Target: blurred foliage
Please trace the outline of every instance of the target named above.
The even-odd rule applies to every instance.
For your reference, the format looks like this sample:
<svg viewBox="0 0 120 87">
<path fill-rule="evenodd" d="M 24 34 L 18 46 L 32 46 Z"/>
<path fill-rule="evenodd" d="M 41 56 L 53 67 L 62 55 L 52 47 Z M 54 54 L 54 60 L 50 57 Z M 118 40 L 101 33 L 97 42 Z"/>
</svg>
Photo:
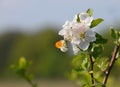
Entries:
<svg viewBox="0 0 120 87">
<path fill-rule="evenodd" d="M 31 87 L 37 87 L 37 84 L 33 82 L 34 78 L 33 74 L 30 74 L 26 71 L 28 71 L 28 69 L 32 63 L 31 61 L 26 60 L 26 58 L 22 57 L 21 57 L 18 62 L 17 64 L 13 64 L 11 65 L 11 69 L 13 69 L 17 75 L 24 79 L 24 80 L 28 82 Z"/>
<path fill-rule="evenodd" d="M 47 28 L 40 31 L 40 32 L 29 34 L 23 34 L 18 32 L 5 34 L 1 36 L 0 41 L 0 48 L 1 46 L 0 53 L 1 53 L 0 58 L 0 68 L 2 71 L 1 70 L 0 75 L 3 76 L 4 74 L 9 76 L 13 73 L 11 71 L 10 73 L 9 65 L 17 62 L 21 56 L 23 56 L 28 59 L 32 61 L 33 63 L 33 65 L 29 71 L 32 71 L 38 77 L 52 77 L 56 78 L 58 77 L 63 78 L 64 76 L 64 72 L 68 71 L 68 70 L 70 67 L 70 63 L 71 59 L 69 55 L 66 54 L 68 53 L 62 53 L 57 49 L 55 47 L 55 45 L 54 45 L 58 38 L 59 40 L 60 38 L 57 34 L 55 30 L 56 29 L 51 28 Z"/>
</svg>

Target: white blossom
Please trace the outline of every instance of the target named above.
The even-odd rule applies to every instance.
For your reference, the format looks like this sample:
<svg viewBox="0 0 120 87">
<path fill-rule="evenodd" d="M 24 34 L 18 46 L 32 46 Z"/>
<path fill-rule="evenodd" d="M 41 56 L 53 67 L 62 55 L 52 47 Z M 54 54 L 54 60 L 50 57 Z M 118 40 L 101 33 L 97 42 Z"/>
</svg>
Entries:
<svg viewBox="0 0 120 87">
<path fill-rule="evenodd" d="M 63 24 L 63 29 L 59 31 L 59 35 L 63 36 L 64 40 L 59 41 L 56 43 L 56 47 L 60 49 L 61 51 L 66 52 L 68 49 L 66 42 L 66 41 L 71 43 L 72 45 L 72 47 L 74 54 L 78 54 L 80 51 L 81 50 L 85 51 L 86 50 L 87 50 L 90 44 L 90 42 L 92 42 L 96 40 L 95 32 L 92 30 L 91 30 L 89 26 L 90 26 L 92 21 L 93 21 L 93 17 L 89 16 L 89 14 L 87 13 L 80 13 L 80 14 L 75 16 L 72 22 L 70 21 L 66 21 L 64 25 Z M 78 17 L 79 17 L 80 22 L 77 21 Z"/>
</svg>

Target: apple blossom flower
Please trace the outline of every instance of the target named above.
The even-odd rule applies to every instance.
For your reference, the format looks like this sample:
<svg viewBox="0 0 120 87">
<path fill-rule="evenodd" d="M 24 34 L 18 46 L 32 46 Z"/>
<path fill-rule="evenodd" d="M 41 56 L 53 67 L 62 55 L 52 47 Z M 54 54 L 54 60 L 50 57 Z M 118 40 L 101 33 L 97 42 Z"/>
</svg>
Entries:
<svg viewBox="0 0 120 87">
<path fill-rule="evenodd" d="M 81 13 L 77 15 L 76 15 L 71 23 L 71 21 L 66 21 L 64 25 L 63 24 L 63 29 L 59 31 L 59 35 L 63 36 L 64 40 L 61 40 L 56 43 L 56 47 L 60 49 L 61 51 L 66 52 L 68 49 L 66 42 L 66 41 L 71 43 L 72 45 L 72 47 L 74 54 L 78 54 L 80 51 L 81 50 L 85 51 L 86 50 L 87 50 L 90 44 L 90 42 L 92 42 L 96 40 L 96 33 L 92 30 L 90 28 L 91 22 L 93 21 L 93 17 L 92 17 L 87 13 Z M 79 22 L 78 20 L 79 17 Z"/>
<path fill-rule="evenodd" d="M 78 28 L 79 29 L 74 29 L 73 36 L 73 38 L 71 42 L 72 44 L 76 44 L 79 48 L 85 51 L 86 50 L 87 50 L 90 44 L 90 42 L 92 42 L 96 40 L 95 32 L 93 30 L 89 29 L 85 30 L 87 31 L 80 31 L 85 28 L 86 27 L 81 26 L 81 30 Z"/>
</svg>

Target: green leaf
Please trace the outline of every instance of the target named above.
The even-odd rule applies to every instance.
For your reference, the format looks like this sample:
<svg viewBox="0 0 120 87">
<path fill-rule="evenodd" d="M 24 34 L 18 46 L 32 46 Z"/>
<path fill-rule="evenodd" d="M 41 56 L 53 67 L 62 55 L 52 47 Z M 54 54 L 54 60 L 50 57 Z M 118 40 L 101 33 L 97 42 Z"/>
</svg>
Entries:
<svg viewBox="0 0 120 87">
<path fill-rule="evenodd" d="M 89 9 L 85 12 L 89 14 L 89 16 L 92 16 L 93 14 L 93 10 L 89 8 Z"/>
<path fill-rule="evenodd" d="M 110 28 L 110 32 L 111 36 L 115 39 L 117 39 L 117 35 L 118 35 L 116 30 L 114 28 Z"/>
<path fill-rule="evenodd" d="M 120 45 L 120 32 L 118 32 L 118 42 Z"/>
<path fill-rule="evenodd" d="M 92 42 L 98 44 L 103 44 L 107 43 L 107 39 L 104 39 L 100 34 L 96 33 L 96 41 Z"/>
<path fill-rule="evenodd" d="M 84 59 L 81 65 L 81 69 L 82 67 L 85 71 L 89 69 L 90 65 L 88 58 L 84 58 Z"/>
<path fill-rule="evenodd" d="M 97 46 L 93 47 L 92 52 L 93 57 L 96 58 L 103 52 L 103 46 L 101 45 L 95 45 Z"/>
<path fill-rule="evenodd" d="M 76 19 L 79 24 L 80 22 L 80 18 L 78 13 L 77 15 L 77 19 Z"/>
<path fill-rule="evenodd" d="M 84 52 L 80 54 L 73 58 L 72 63 L 73 67 L 74 65 L 74 70 L 78 72 L 84 71 L 85 70 L 86 71 L 88 69 L 89 65 L 90 65 L 87 57 L 88 55 L 87 56 Z"/>
<path fill-rule="evenodd" d="M 79 67 L 81 64 L 82 63 L 82 59 L 85 58 L 86 54 L 85 56 L 85 53 L 80 53 L 82 54 L 79 54 L 73 58 L 72 63 L 73 66 L 75 67 Z"/>
<path fill-rule="evenodd" d="M 105 21 L 101 18 L 100 18 L 93 20 L 91 24 L 90 28 L 92 28 L 96 26 L 102 22 L 103 21 Z"/>
<path fill-rule="evenodd" d="M 118 36 L 120 39 L 120 32 L 118 32 Z"/>
<path fill-rule="evenodd" d="M 97 69 L 98 67 L 101 71 L 105 71 L 108 66 L 109 62 L 109 58 L 105 57 L 100 57 L 96 59 L 95 66 L 97 66 Z"/>
<path fill-rule="evenodd" d="M 114 43 L 117 44 L 119 44 L 120 46 L 120 31 L 115 30 L 114 28 L 110 28 L 110 33 L 113 39 L 115 39 Z"/>
<path fill-rule="evenodd" d="M 94 78 L 95 84 L 94 85 L 98 87 L 101 87 L 103 84 L 101 82 Z"/>
</svg>

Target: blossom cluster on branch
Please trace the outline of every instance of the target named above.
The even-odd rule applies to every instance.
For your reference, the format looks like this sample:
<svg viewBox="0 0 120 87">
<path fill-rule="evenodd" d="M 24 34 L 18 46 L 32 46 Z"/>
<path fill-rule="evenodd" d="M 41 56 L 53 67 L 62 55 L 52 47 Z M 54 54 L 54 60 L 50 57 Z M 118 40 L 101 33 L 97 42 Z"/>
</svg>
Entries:
<svg viewBox="0 0 120 87">
<path fill-rule="evenodd" d="M 72 46 L 74 54 L 78 54 L 80 51 L 81 50 L 85 51 L 86 50 L 87 50 L 90 45 L 90 43 L 96 40 L 96 32 L 92 29 L 90 28 L 94 28 L 92 27 L 97 26 L 95 24 L 95 20 L 94 21 L 92 15 L 92 11 L 93 10 L 89 9 L 85 12 L 82 12 L 76 15 L 75 16 L 72 21 L 66 21 L 64 25 L 63 24 L 63 29 L 59 31 L 59 35 L 63 36 L 64 39 L 57 42 L 56 43 L 56 47 L 60 49 L 61 51 L 66 52 L 68 49 L 68 42 L 70 42 Z M 104 20 L 102 19 L 100 19 L 100 18 L 96 20 L 96 21 L 100 21 L 99 22 L 98 24 Z"/>
<path fill-rule="evenodd" d="M 65 52 L 69 50 L 69 43 L 71 44 L 73 52 L 76 56 L 73 58 L 72 62 L 73 68 L 71 73 L 71 77 L 75 78 L 74 79 L 79 81 L 80 79 L 80 83 L 81 87 L 96 87 L 96 86 L 106 87 L 107 81 L 113 66 L 116 60 L 119 56 L 120 40 L 120 32 L 112 28 L 110 29 L 110 33 L 114 40 L 115 48 L 114 46 L 113 52 L 110 58 L 102 55 L 102 53 L 104 50 L 104 44 L 107 43 L 107 39 L 103 38 L 102 35 L 101 35 L 95 31 L 94 32 L 94 27 L 95 27 L 103 21 L 103 19 L 101 18 L 94 19 L 93 16 L 93 10 L 89 9 L 85 12 L 78 13 L 77 16 L 76 14 L 72 21 L 66 21 L 64 25 L 63 24 L 63 29 L 60 30 L 58 34 L 64 38 L 55 44 L 57 48 L 61 50 L 63 52 Z"/>
</svg>

